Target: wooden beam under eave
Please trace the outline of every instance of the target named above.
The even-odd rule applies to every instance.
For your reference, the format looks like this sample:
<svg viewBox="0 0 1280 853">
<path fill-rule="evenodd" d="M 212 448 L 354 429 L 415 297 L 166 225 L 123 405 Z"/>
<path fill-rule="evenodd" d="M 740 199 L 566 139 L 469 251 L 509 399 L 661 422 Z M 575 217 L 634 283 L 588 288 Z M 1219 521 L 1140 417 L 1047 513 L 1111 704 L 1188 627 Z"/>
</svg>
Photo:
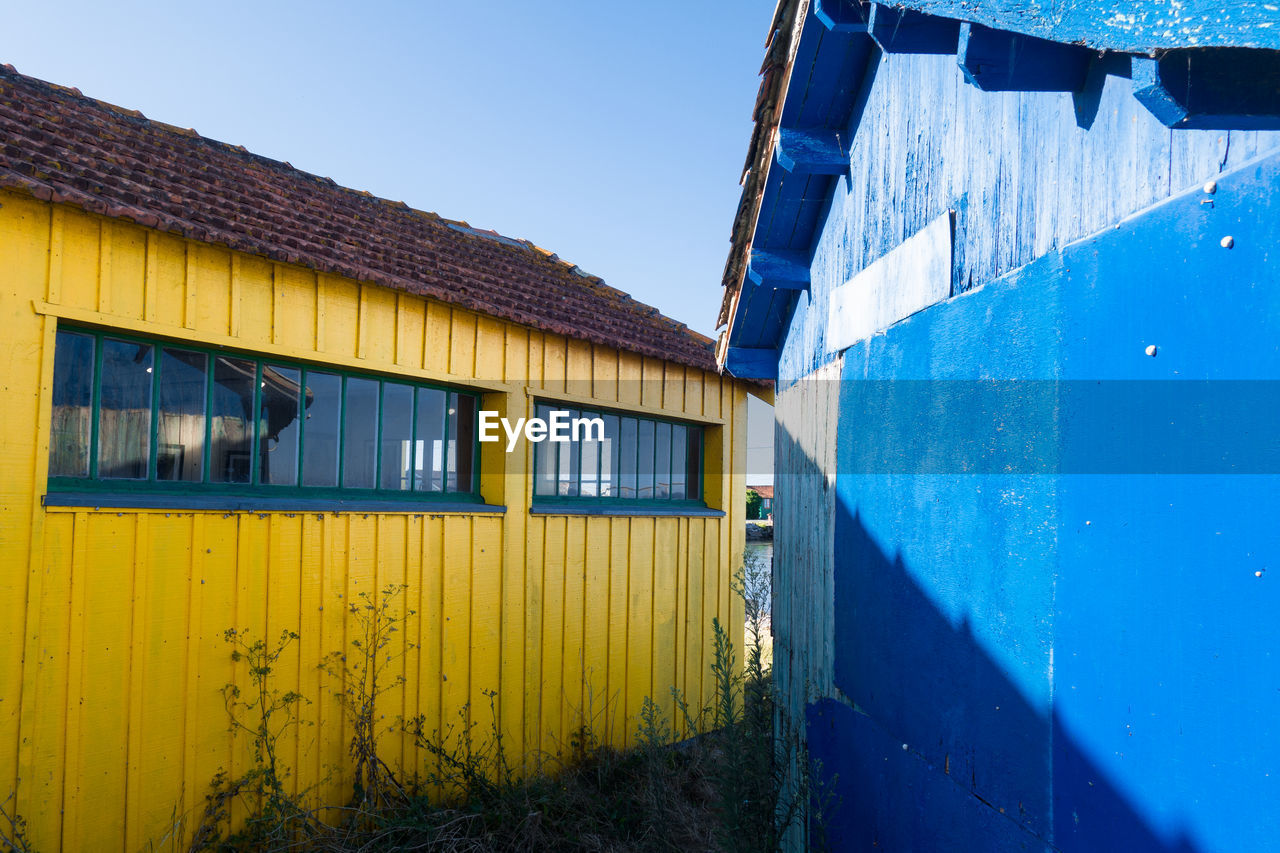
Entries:
<svg viewBox="0 0 1280 853">
<path fill-rule="evenodd" d="M 808 291 L 810 284 L 810 263 L 806 253 L 794 251 L 771 251 L 752 248 L 750 252 L 747 274 L 749 279 L 758 286 L 779 289 Z"/>
<path fill-rule="evenodd" d="M 867 15 L 866 4 L 857 0 L 812 0 L 812 9 L 816 18 L 830 31 L 846 33 L 860 33 L 867 31 Z"/>
<path fill-rule="evenodd" d="M 764 379 L 777 380 L 778 352 L 773 348 L 729 346 L 724 363 L 724 368 L 735 377 L 745 379 Z"/>
<path fill-rule="evenodd" d="M 1134 55 L 1131 59 L 1131 76 L 1135 97 L 1165 126 L 1178 129 L 1267 130 L 1280 129 L 1280 60 L 1274 51 L 1228 48 L 1173 50 L 1157 58 Z"/>
<path fill-rule="evenodd" d="M 961 21 L 954 19 L 926 14 L 909 9 L 878 3 L 872 3 L 868 19 L 868 33 L 885 54 L 952 54 L 957 53 Z"/>
<path fill-rule="evenodd" d="M 844 175 L 849 169 L 849 152 L 846 142 L 837 131 L 822 128 L 779 128 L 775 154 L 780 166 L 790 172 L 807 174 Z"/>
<path fill-rule="evenodd" d="M 960 27 L 957 52 L 957 59 L 967 82 L 984 91 L 1042 91 L 1075 92 L 1083 88 L 1094 52 L 1081 47 L 990 28 L 970 22 L 963 22 Z"/>
</svg>

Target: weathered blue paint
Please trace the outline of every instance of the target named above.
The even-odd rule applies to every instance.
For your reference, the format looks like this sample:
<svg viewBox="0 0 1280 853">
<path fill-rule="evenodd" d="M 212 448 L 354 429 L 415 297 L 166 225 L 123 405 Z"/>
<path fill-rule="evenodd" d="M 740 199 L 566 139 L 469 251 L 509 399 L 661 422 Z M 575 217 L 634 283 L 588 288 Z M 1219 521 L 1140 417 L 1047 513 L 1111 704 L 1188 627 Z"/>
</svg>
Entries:
<svg viewBox="0 0 1280 853">
<path fill-rule="evenodd" d="M 1218 178 L 1213 195 L 1196 188 L 905 321 L 845 353 L 837 452 L 835 575 L 836 684 L 858 710 L 829 699 L 809 709 L 808 745 L 841 808 L 826 823 L 841 829 L 839 849 L 881 849 L 1216 851 L 1269 850 L 1280 831 L 1280 590 L 1270 575 L 1280 570 L 1280 477 L 1179 473 L 1176 455 L 1160 473 L 1039 474 L 848 473 L 846 465 L 885 425 L 857 408 L 863 382 L 929 380 L 1161 383 L 1280 379 L 1280 277 L 1272 258 L 1280 233 L 1274 198 L 1280 175 L 1280 153 L 1256 160 Z M 1028 406 L 1001 428 L 1058 461 L 1080 454 L 1081 435 L 1106 448 L 1114 426 L 1096 409 L 1071 407 Z M 1256 451 L 1251 422 L 1217 436 L 1227 456 Z M 900 413 L 941 445 L 950 440 L 929 417 L 913 404 Z"/>
<path fill-rule="evenodd" d="M 738 378 L 777 379 L 777 352 L 770 348 L 758 348 L 730 346 L 727 351 L 724 368 L 732 375 Z"/>
<path fill-rule="evenodd" d="M 1139 53 L 1175 48 L 1220 46 L 1280 49 L 1280 12 L 1270 0 L 1185 0 L 1178 2 L 1134 2 L 1130 0 L 1067 0 L 1050 4 L 1015 0 L 904 0 L 900 5 L 930 14 L 972 21 L 993 28 L 1017 32 L 1064 43 L 1081 44 L 1095 49 Z"/>
<path fill-rule="evenodd" d="M 1133 56 L 1131 73 L 1135 97 L 1166 126 L 1180 128 L 1280 129 L 1280 53 L 1245 49 L 1218 48 L 1206 50 L 1169 52 L 1157 58 Z"/>
<path fill-rule="evenodd" d="M 772 251 L 752 249 L 746 276 L 755 284 L 767 288 L 798 290 L 807 290 L 810 279 L 810 262 L 807 254 L 788 250 Z"/>
<path fill-rule="evenodd" d="M 1251 99 L 1244 107 L 1232 99 L 1217 70 L 1205 78 L 1215 85 L 1192 90 L 1224 93 L 1176 118 L 1179 127 L 1223 131 L 1158 137 L 1144 118 L 1140 132 L 1130 133 L 1118 119 L 1133 116 L 1133 86 L 1126 105 L 1102 105 L 1116 87 L 1116 78 L 1130 76 L 1129 58 L 1120 54 L 1094 55 L 1088 50 L 1147 51 L 1208 46 L 1280 48 L 1280 6 L 1244 0 L 1222 7 L 1194 0 L 1176 5 L 1105 2 L 1059 4 L 1051 12 L 1020 1 L 920 0 L 890 7 L 843 0 L 840 4 L 811 4 L 797 47 L 780 126 L 839 132 L 840 145 L 852 140 L 848 180 L 857 181 L 868 173 L 903 171 L 901 161 L 860 163 L 856 135 L 867 136 L 861 118 L 886 54 L 951 49 L 947 26 L 985 33 L 995 50 L 961 52 L 977 83 L 991 89 L 1018 88 L 1019 100 L 960 105 L 967 113 L 957 114 L 951 74 L 915 81 L 904 103 L 924 100 L 920 108 L 902 107 L 894 131 L 909 139 L 917 122 L 950 117 L 954 124 L 945 131 L 969 136 L 993 155 L 1011 140 L 1027 147 L 999 169 L 1014 183 L 995 188 L 1022 196 L 1012 206 L 997 198 L 973 198 L 975 217 L 984 222 L 987 204 L 1001 202 L 1001 217 L 1033 211 L 1038 217 L 1065 215 L 1099 228 L 1119 203 L 1128 213 L 1188 184 L 1174 183 L 1160 190 L 1167 176 L 1179 182 L 1193 163 L 1202 172 L 1220 148 L 1219 167 L 1238 162 L 1269 142 L 1247 132 L 1272 127 L 1270 104 L 1280 80 L 1270 85 L 1275 61 L 1270 54 L 1240 62 L 1247 52 L 1231 52 L 1220 69 L 1245 69 L 1235 75 Z M 812 251 L 829 207 L 840 203 L 843 182 L 835 175 L 790 172 L 775 167 L 769 172 L 751 245 L 759 249 Z M 733 345 L 779 347 L 803 302 L 772 294 L 752 295 L 746 285 L 728 332 Z M 1052 127 L 1065 101 L 1025 100 L 1029 89 L 1072 89 L 1069 116 L 1087 132 L 1101 124 L 1082 147 Z M 979 140 L 976 121 L 989 130 L 1030 123 L 1048 139 L 1020 133 Z M 1056 244 L 1089 232 L 1047 221 L 1034 224 Z M 1007 271 L 1006 259 L 1021 248 L 1016 239 L 1005 238 L 999 252 L 985 255 Z M 991 277 L 982 270 L 957 268 L 959 291 Z M 1099 176 L 1124 154 L 1118 185 L 1109 185 Z M 1044 192 L 1062 176 L 1062 203 L 1044 204 Z M 879 24 L 874 39 L 859 22 L 863 5 Z M 829 29 L 832 8 L 849 17 L 847 24 Z M 1036 187 L 1016 177 L 1033 163 Z M 978 178 L 993 169 L 993 160 L 984 158 L 977 171 Z M 966 190 L 952 190 L 949 204 L 962 204 Z M 1186 62 L 1177 51 L 1165 63 Z M 913 36 L 913 24 L 931 24 Z M 924 136 L 927 145 L 946 137 Z M 1202 53 L 1190 52 L 1195 68 Z M 958 256 L 974 247 L 957 245 Z M 901 176 L 879 176 L 900 184 Z M 1026 35 L 1051 41 L 1027 42 Z M 1133 178 L 1148 185 L 1128 186 Z"/>
<path fill-rule="evenodd" d="M 775 153 L 778 163 L 789 172 L 828 175 L 843 175 L 848 170 L 848 139 L 842 137 L 840 131 L 821 128 L 784 128 L 779 129 Z"/>
<path fill-rule="evenodd" d="M 812 13 L 828 30 L 847 33 L 866 32 L 866 15 L 863 4 L 857 0 L 812 0 Z"/>
<path fill-rule="evenodd" d="M 1045 851 L 1049 848 L 1017 823 L 975 799 L 959 775 L 932 764 L 909 744 L 906 749 L 871 718 L 835 700 L 822 700 L 807 708 L 807 729 L 811 753 L 824 757 L 814 761 L 815 786 L 810 821 L 810 836 L 816 849 L 910 851 Z M 848 779 L 857 780 L 857 790 L 849 791 Z"/>
<path fill-rule="evenodd" d="M 979 24 L 964 22 L 959 29 L 957 60 L 968 82 L 987 92 L 1016 91 L 1074 92 L 1083 88 L 1091 56 L 1090 51 L 1074 45 L 1064 44 L 1002 30 L 994 30 Z"/>
<path fill-rule="evenodd" d="M 904 8 L 874 2 L 869 13 L 867 30 L 869 35 L 884 53 L 927 53 L 950 54 L 956 52 L 959 38 L 960 20 L 929 15 Z"/>
<path fill-rule="evenodd" d="M 878 61 L 851 125 L 851 175 L 835 182 L 820 232 L 814 238 L 811 291 L 798 297 L 779 352 L 779 378 L 783 387 L 829 360 L 824 348 L 826 313 L 830 291 L 949 209 L 956 209 L 953 290 L 957 293 L 994 279 L 1072 241 L 1098 231 L 1178 191 L 1198 186 L 1261 152 L 1280 147 L 1280 134 L 1269 131 L 1171 130 L 1160 123 L 1133 97 L 1131 80 L 1111 72 L 1092 75 L 1082 93 L 985 93 L 965 84 L 952 56 L 899 54 Z M 1113 70 L 1127 74 L 1127 61 Z"/>
<path fill-rule="evenodd" d="M 873 7 L 868 33 L 830 29 L 810 11 L 796 52 L 781 127 L 836 131 L 849 145 L 847 172 L 835 176 L 770 169 L 751 247 L 809 259 L 809 290 L 782 290 L 748 274 L 730 335 L 730 358 L 777 377 L 780 391 L 830 362 L 828 312 L 832 292 L 948 210 L 954 211 L 951 298 L 844 351 L 835 456 L 834 521 L 834 545 L 834 653 L 789 648 L 826 686 L 807 711 L 806 734 L 820 780 L 817 801 L 835 805 L 820 823 L 836 849 L 1235 851 L 1269 849 L 1280 830 L 1280 622 L 1273 576 L 1280 568 L 1277 382 L 1280 375 L 1280 288 L 1273 250 L 1279 243 L 1280 134 L 1271 130 L 1275 57 L 1238 48 L 1280 48 L 1280 13 L 1264 4 L 1067 2 L 1046 9 L 1018 0 L 907 0 L 907 10 Z M 793 509 L 828 506 L 824 437 L 778 435 L 794 465 Z M 966 22 L 955 43 L 902 40 L 913 11 Z M 829 396 L 803 389 L 788 397 L 813 409 L 787 412 L 782 423 L 830 422 Z M 779 692 L 797 709 L 807 690 L 780 665 Z M 774 615 L 780 638 L 809 637 L 786 612 Z M 1203 386 L 1198 415 L 1182 413 L 1178 394 Z M 1242 398 L 1228 380 L 1246 380 L 1263 390 Z M 1143 420 L 1170 412 L 1176 422 L 1145 429 Z M 1029 56 L 1018 51 L 1029 43 L 1058 55 Z M 986 89 L 967 84 L 956 54 Z M 1112 52 L 1156 51 L 1160 62 Z"/>
</svg>

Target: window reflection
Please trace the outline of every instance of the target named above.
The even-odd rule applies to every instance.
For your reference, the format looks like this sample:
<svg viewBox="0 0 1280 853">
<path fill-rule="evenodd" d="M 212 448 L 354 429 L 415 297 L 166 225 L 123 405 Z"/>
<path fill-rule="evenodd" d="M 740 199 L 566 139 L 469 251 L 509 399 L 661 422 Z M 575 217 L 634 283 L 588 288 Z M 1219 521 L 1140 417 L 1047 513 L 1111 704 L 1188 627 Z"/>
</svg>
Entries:
<svg viewBox="0 0 1280 853">
<path fill-rule="evenodd" d="M 599 497 L 617 497 L 617 486 L 616 479 L 617 475 L 620 438 L 620 418 L 615 415 L 604 415 L 604 438 L 601 449 L 600 460 Z"/>
<path fill-rule="evenodd" d="M 56 334 L 49 476 L 87 477 L 89 473 L 89 453 L 92 424 L 92 397 L 94 382 L 94 362 L 95 342 L 93 337 L 59 330 Z"/>
<path fill-rule="evenodd" d="M 670 492 L 671 482 L 672 424 L 659 421 L 656 425 L 655 446 L 655 487 L 654 496 L 658 498 L 670 498 Z"/>
<path fill-rule="evenodd" d="M 620 429 L 619 477 L 620 481 L 620 496 L 624 498 L 636 498 L 638 491 L 637 456 L 636 451 L 638 439 L 638 421 L 633 418 L 622 418 Z"/>
<path fill-rule="evenodd" d="M 253 457 L 255 384 L 257 378 L 256 363 L 249 360 L 220 356 L 215 359 L 210 429 L 211 445 L 211 481 L 226 483 L 249 483 L 251 478 L 251 461 Z"/>
<path fill-rule="evenodd" d="M 409 386 L 386 382 L 382 386 L 382 430 L 380 488 L 392 490 L 407 490 L 411 488 L 411 457 L 413 417 L 413 389 Z"/>
<path fill-rule="evenodd" d="M 308 370 L 306 374 L 306 394 L 309 402 L 304 419 L 302 485 L 316 487 L 336 487 L 338 483 L 338 467 L 339 433 L 342 397 L 342 380 L 338 375 Z"/>
<path fill-rule="evenodd" d="M 444 487 L 444 435 L 447 398 L 447 393 L 439 389 L 419 388 L 417 392 L 417 422 L 415 438 L 415 490 L 441 492 Z"/>
<path fill-rule="evenodd" d="M 581 445 L 577 442 L 567 442 L 556 442 L 559 446 L 558 494 L 562 496 L 571 497 L 579 496 L 579 484 L 578 480 L 580 463 Z M 574 418 L 580 417 L 576 410 L 567 410 L 567 423 L 571 425 Z"/>
<path fill-rule="evenodd" d="M 557 491 L 558 468 L 557 453 L 559 446 L 556 442 L 543 441 L 534 445 L 535 463 L 537 474 L 535 481 L 534 492 L 536 496 L 554 496 Z M 549 420 L 552 411 L 550 406 L 543 404 L 538 404 L 535 409 L 535 416 L 545 422 Z"/>
<path fill-rule="evenodd" d="M 456 410 L 456 417 L 450 432 L 451 442 L 456 448 L 456 475 L 450 489 L 458 491 L 471 491 L 474 483 L 474 473 L 475 435 L 478 399 L 474 397 L 450 392 L 451 407 Z"/>
<path fill-rule="evenodd" d="M 376 483 L 377 437 L 379 394 L 379 384 L 376 380 L 347 377 L 343 416 L 342 462 L 343 466 L 342 483 L 345 488 L 373 489 Z"/>
<path fill-rule="evenodd" d="M 538 403 L 534 416 L 549 423 L 553 414 L 560 413 L 572 440 L 561 442 L 547 440 L 536 445 L 534 461 L 535 472 L 534 495 L 539 498 L 587 498 L 660 501 L 700 499 L 702 428 L 670 421 L 559 407 L 553 404 Z M 579 430 L 574 430 L 573 421 L 579 421 Z"/>
<path fill-rule="evenodd" d="M 472 482 L 472 461 L 474 450 L 475 397 L 461 397 L 454 392 L 449 392 L 446 420 L 447 440 L 446 469 L 446 488 L 450 491 L 470 491 Z"/>
<path fill-rule="evenodd" d="M 49 476 L 65 489 L 69 478 L 133 479 L 167 483 L 365 489 L 386 492 L 473 492 L 477 481 L 476 430 L 478 399 L 477 395 L 279 364 L 173 346 L 127 340 L 93 332 L 59 329 L 55 337 Z"/>
<path fill-rule="evenodd" d="M 302 378 L 300 369 L 264 364 L 260 381 L 261 401 L 260 427 L 261 431 L 259 482 L 274 485 L 296 485 L 298 473 L 298 456 L 300 433 L 300 402 L 305 407 L 311 400 L 302 400 Z"/>
<path fill-rule="evenodd" d="M 637 474 L 638 478 L 637 495 L 638 499 L 652 499 L 654 495 L 654 485 L 655 425 L 653 421 L 643 420 L 639 422 L 639 436 L 637 446 Z"/>
<path fill-rule="evenodd" d="M 203 455 L 205 444 L 205 414 L 207 390 L 208 357 L 203 353 L 167 348 L 161 350 L 160 378 L 159 433 L 156 464 L 157 480 L 198 482 L 203 479 Z"/>
<path fill-rule="evenodd" d="M 579 495 L 583 497 L 599 497 L 600 460 L 601 446 L 603 442 L 596 439 L 593 434 L 588 438 L 585 434 L 580 445 Z"/>
<path fill-rule="evenodd" d="M 688 475 L 687 468 L 687 440 L 688 428 L 683 425 L 673 424 L 671 428 L 671 476 L 670 495 L 672 499 L 685 499 L 687 495 L 686 484 Z"/>
<path fill-rule="evenodd" d="M 702 499 L 702 470 L 701 466 L 703 441 L 703 430 L 690 428 L 687 432 L 687 448 L 686 453 L 687 465 L 686 490 L 688 499 Z"/>
<path fill-rule="evenodd" d="M 120 340 L 104 339 L 103 346 L 101 393 L 99 425 L 98 477 L 142 479 L 147 476 L 150 444 L 153 350 L 152 346 Z"/>
</svg>

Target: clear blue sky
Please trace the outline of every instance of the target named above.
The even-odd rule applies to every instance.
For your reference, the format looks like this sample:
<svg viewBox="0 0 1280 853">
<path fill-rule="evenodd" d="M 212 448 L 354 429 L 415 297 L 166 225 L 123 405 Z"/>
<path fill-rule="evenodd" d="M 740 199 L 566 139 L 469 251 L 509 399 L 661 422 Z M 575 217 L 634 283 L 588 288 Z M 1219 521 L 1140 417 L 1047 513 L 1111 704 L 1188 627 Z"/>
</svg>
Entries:
<svg viewBox="0 0 1280 853">
<path fill-rule="evenodd" d="M 712 335 L 722 293 L 720 282 L 750 133 L 759 69 L 776 0 L 613 2 L 487 0 L 483 2 L 252 3 L 182 4 L 71 0 L 56 4 L 12 4 L 0 35 L 0 60 L 26 73 L 276 159 L 358 189 L 537 243 L 705 334 Z M 773 465 L 771 412 L 751 399 L 748 466 L 755 480 L 768 480 Z"/>
<path fill-rule="evenodd" d="M 489 2 L 253 3 L 72 2 L 12 4 L 0 38 L 0 59 L 27 74 L 80 89 L 85 93 L 334 179 L 339 183 L 539 244 L 707 335 L 712 333 L 721 294 L 720 282 L 749 134 L 764 40 L 776 0 L 709 2 Z"/>
</svg>

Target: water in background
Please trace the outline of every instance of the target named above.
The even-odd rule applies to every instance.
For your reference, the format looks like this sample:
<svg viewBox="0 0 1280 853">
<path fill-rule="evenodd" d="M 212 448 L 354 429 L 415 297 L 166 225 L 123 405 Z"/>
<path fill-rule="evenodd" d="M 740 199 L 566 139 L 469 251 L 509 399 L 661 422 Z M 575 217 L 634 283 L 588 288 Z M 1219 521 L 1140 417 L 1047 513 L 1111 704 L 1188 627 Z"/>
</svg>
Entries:
<svg viewBox="0 0 1280 853">
<path fill-rule="evenodd" d="M 743 574 L 745 596 L 747 600 L 745 610 L 747 622 L 744 641 L 749 649 L 753 641 L 753 613 L 758 615 L 758 629 L 763 663 L 768 668 L 772 663 L 771 605 L 772 601 L 771 590 L 773 545 L 771 541 L 750 541 L 745 543 Z"/>
</svg>

